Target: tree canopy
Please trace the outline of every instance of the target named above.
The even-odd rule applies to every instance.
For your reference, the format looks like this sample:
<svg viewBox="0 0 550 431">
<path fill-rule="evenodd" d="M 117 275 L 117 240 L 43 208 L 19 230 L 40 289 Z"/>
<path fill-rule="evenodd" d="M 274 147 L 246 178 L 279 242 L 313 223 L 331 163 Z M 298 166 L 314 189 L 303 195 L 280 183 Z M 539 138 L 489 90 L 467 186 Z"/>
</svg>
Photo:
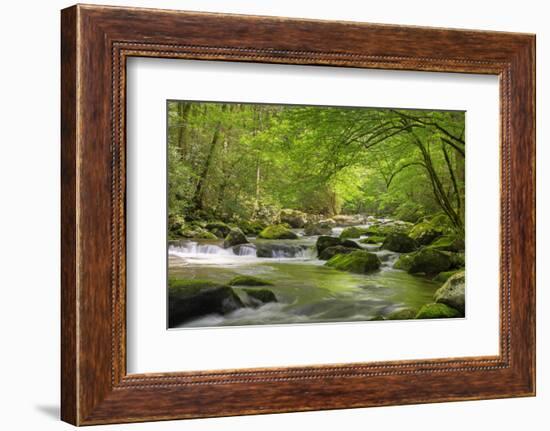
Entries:
<svg viewBox="0 0 550 431">
<path fill-rule="evenodd" d="M 391 217 L 414 222 L 424 216 L 443 213 L 457 230 L 464 230 L 465 162 L 465 113 L 456 111 L 441 111 L 222 103 L 183 102 L 171 101 L 168 105 L 168 173 L 169 217 L 182 216 L 189 220 L 198 219 L 233 221 L 269 218 L 284 207 L 324 216 L 360 213 Z"/>
</svg>

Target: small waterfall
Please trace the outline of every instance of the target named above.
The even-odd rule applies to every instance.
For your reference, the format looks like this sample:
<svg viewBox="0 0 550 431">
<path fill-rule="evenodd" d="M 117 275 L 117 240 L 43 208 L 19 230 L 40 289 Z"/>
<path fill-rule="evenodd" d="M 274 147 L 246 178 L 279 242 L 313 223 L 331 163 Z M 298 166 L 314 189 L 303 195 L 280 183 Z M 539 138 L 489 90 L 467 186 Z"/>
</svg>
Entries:
<svg viewBox="0 0 550 431">
<path fill-rule="evenodd" d="M 184 256 L 205 255 L 211 255 L 222 254 L 224 255 L 233 254 L 232 249 L 225 249 L 219 245 L 204 243 L 199 243 L 190 241 L 185 243 L 181 243 L 177 245 L 171 245 L 169 248 L 169 254 Z"/>
<path fill-rule="evenodd" d="M 400 253 L 393 252 L 388 250 L 380 250 L 378 251 L 374 251 L 374 252 L 378 257 L 380 259 L 382 266 L 381 264 L 382 269 L 392 269 L 395 262 L 396 262 L 400 255 Z"/>
<path fill-rule="evenodd" d="M 240 244 L 242 245 L 235 246 L 231 249 L 235 255 L 242 256 L 256 256 L 256 247 L 252 244 Z"/>
<path fill-rule="evenodd" d="M 224 249 L 221 245 L 212 243 L 191 241 L 181 241 L 181 242 L 170 244 L 168 251 L 169 255 L 178 257 L 183 259 L 188 263 L 197 263 L 210 265 L 215 264 L 235 264 L 251 262 L 261 259 L 283 259 L 312 260 L 316 258 L 316 254 L 314 246 L 295 244 L 267 243 L 251 244 L 253 243 L 241 244 L 230 248 Z"/>
</svg>

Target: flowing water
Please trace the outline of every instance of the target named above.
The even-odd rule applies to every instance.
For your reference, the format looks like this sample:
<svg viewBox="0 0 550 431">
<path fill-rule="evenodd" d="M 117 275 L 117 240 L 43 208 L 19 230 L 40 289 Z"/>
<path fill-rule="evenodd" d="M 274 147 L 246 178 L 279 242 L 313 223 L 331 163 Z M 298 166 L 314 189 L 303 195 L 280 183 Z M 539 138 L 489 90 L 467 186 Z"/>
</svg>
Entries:
<svg viewBox="0 0 550 431">
<path fill-rule="evenodd" d="M 225 283 L 237 275 L 255 276 L 272 283 L 269 287 L 276 295 L 278 302 L 266 304 L 258 308 L 243 308 L 225 315 L 208 315 L 187 322 L 180 327 L 197 327 L 241 325 L 358 321 L 374 319 L 400 309 L 411 307 L 416 309 L 432 300 L 433 295 L 439 285 L 424 277 L 413 276 L 392 267 L 399 254 L 380 249 L 375 245 L 361 245 L 366 249 L 377 254 L 382 262 L 381 270 L 368 274 L 357 274 L 340 271 L 324 266 L 325 262 L 317 259 L 315 247 L 317 236 L 305 237 L 301 230 L 294 230 L 300 237 L 296 240 L 264 240 L 249 238 L 251 244 L 239 246 L 234 249 L 224 249 L 221 241 L 206 241 L 186 240 L 170 243 L 169 248 L 169 276 L 175 278 L 204 279 Z M 335 228 L 332 235 L 338 236 L 342 229 Z M 239 295 L 240 287 L 233 287 Z"/>
</svg>

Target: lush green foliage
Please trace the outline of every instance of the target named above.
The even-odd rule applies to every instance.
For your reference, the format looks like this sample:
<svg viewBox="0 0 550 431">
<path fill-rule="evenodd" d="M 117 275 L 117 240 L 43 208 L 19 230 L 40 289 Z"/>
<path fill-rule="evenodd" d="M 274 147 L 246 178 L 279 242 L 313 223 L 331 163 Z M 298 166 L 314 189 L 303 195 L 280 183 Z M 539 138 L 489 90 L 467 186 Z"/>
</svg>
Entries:
<svg viewBox="0 0 550 431">
<path fill-rule="evenodd" d="M 253 220 L 274 223 L 281 208 L 289 208 L 325 217 L 341 213 L 363 213 L 388 216 L 414 222 L 427 215 L 442 213 L 454 230 L 462 231 L 464 223 L 464 112 L 455 112 L 357 108 L 346 108 L 186 102 L 169 102 L 168 107 L 168 177 L 169 216 L 171 220 L 219 220 L 235 223 Z"/>
</svg>

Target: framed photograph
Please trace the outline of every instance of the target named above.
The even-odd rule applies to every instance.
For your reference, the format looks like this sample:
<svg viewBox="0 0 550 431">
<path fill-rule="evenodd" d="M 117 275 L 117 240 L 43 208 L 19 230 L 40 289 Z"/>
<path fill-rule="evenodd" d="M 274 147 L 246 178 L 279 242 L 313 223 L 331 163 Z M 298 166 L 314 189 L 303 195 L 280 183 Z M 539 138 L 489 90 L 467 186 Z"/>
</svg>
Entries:
<svg viewBox="0 0 550 431">
<path fill-rule="evenodd" d="M 535 395 L 535 35 L 81 5 L 62 10 L 62 156 L 62 419 L 76 425 L 84 425 L 527 396 Z"/>
</svg>

